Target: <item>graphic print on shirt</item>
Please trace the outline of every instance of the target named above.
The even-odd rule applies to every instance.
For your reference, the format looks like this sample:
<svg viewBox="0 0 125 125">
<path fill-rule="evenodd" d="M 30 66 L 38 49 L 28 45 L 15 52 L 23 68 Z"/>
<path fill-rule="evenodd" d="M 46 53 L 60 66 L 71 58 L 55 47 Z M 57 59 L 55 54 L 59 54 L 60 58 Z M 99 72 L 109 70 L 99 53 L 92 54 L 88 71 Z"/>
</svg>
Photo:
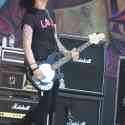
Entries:
<svg viewBox="0 0 125 125">
<path fill-rule="evenodd" d="M 40 22 L 41 26 L 43 29 L 49 27 L 54 27 L 54 22 L 49 20 L 50 19 L 45 18 L 45 20 L 41 20 Z"/>
</svg>

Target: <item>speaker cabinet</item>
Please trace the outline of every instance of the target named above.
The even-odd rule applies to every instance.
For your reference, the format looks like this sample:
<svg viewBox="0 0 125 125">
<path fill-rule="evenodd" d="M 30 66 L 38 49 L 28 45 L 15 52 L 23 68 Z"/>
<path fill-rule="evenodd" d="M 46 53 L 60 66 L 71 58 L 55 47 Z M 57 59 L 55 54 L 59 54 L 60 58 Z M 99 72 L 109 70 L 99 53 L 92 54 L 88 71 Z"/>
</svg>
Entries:
<svg viewBox="0 0 125 125">
<path fill-rule="evenodd" d="M 105 48 L 106 48 L 103 43 L 98 45 L 91 45 L 83 51 L 82 51 L 80 55 L 80 59 L 76 61 L 72 61 L 72 60 L 64 65 L 62 68 L 63 73 L 64 71 L 65 89 L 71 90 L 75 90 L 77 91 L 81 90 L 97 92 L 103 92 L 103 76 L 104 70 L 105 52 Z M 76 48 L 85 43 L 86 42 L 85 39 L 80 38 L 70 37 L 68 35 L 66 36 L 60 36 L 62 42 L 64 46 L 68 49 Z"/>
<path fill-rule="evenodd" d="M 81 94 L 77 92 L 74 94 L 68 91 L 66 93 L 66 91 L 64 92 L 59 92 L 59 97 L 57 99 L 55 117 L 53 123 L 53 125 L 66 125 L 70 124 L 77 125 L 101 125 L 102 102 L 103 98 L 100 96 L 95 96 L 88 94 Z"/>
<path fill-rule="evenodd" d="M 125 56 L 120 56 L 118 69 L 119 73 L 118 71 L 118 77 L 116 91 L 116 98 L 114 99 L 116 99 L 115 103 L 116 101 L 115 106 L 115 124 L 118 125 L 125 125 Z"/>
<path fill-rule="evenodd" d="M 25 71 L 26 72 L 24 67 L 21 67 L 7 64 L 3 65 L 1 63 L 0 68 L 0 87 L 14 88 L 19 89 L 23 89 L 25 81 L 26 75 Z"/>
<path fill-rule="evenodd" d="M 0 88 L 0 124 L 3 125 L 3 124 L 8 125 L 13 125 L 13 123 L 15 123 L 23 118 L 26 114 L 27 113 L 31 110 L 33 109 L 33 107 L 37 105 L 38 101 L 37 93 L 33 92 L 23 91 L 19 90 L 17 91 L 16 89 L 12 89 Z"/>
</svg>

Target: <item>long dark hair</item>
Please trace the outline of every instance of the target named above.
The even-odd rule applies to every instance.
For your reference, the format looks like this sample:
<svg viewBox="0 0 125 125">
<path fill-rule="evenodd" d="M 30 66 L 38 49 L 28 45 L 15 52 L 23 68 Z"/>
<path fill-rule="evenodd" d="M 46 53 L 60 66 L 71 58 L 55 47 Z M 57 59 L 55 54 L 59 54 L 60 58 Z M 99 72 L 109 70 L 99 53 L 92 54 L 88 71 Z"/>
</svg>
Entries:
<svg viewBox="0 0 125 125">
<path fill-rule="evenodd" d="M 21 8 L 27 10 L 25 11 L 29 11 L 33 8 L 35 0 L 20 0 L 20 4 L 19 2 Z"/>
</svg>

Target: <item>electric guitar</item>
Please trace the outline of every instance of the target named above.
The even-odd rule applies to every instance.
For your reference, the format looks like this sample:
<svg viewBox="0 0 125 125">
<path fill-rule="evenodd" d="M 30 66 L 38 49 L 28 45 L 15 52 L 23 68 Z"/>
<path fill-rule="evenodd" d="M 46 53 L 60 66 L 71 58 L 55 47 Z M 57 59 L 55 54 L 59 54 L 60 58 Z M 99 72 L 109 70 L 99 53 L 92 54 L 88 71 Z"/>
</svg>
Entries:
<svg viewBox="0 0 125 125">
<path fill-rule="evenodd" d="M 35 76 L 31 76 L 31 80 L 33 84 L 34 85 L 36 85 L 34 86 L 42 91 L 46 91 L 51 90 L 54 84 L 53 80 L 55 76 L 56 72 L 55 72 L 58 68 L 62 66 L 66 63 L 72 59 L 72 57 L 71 53 L 69 54 L 68 54 L 57 61 L 53 64 L 51 65 L 48 63 L 44 63 L 39 65 L 39 69 L 43 71 L 42 72 L 44 76 L 44 78 L 40 80 L 40 79 L 35 78 Z M 94 33 L 92 34 L 91 34 L 88 36 L 89 40 L 89 41 L 83 44 L 76 49 L 80 52 L 81 52 L 91 45 L 94 44 L 96 44 L 94 45 L 101 43 L 99 42 L 104 41 L 105 35 L 102 33 L 97 33 L 99 34 Z"/>
</svg>

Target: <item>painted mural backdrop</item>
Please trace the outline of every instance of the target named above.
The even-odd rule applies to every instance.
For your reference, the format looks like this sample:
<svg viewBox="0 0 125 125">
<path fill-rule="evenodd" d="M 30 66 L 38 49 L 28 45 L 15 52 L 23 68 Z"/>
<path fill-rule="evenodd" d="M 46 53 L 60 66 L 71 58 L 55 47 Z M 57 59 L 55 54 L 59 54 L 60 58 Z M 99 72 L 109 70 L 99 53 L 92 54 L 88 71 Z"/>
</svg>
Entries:
<svg viewBox="0 0 125 125">
<path fill-rule="evenodd" d="M 101 5 L 102 3 L 98 2 L 101 0 L 94 0 L 92 1 L 90 0 L 90 2 L 84 3 L 78 6 L 72 7 L 67 8 L 67 4 L 69 6 L 70 6 L 70 2 L 69 4 L 67 0 L 65 4 L 66 8 L 59 10 L 61 9 L 56 9 L 57 19 L 58 28 L 59 32 L 64 33 L 75 34 L 83 36 L 84 35 L 88 35 L 89 33 L 96 32 L 107 32 L 106 22 L 105 11 L 105 4 Z M 21 42 L 20 24 L 23 13 L 19 6 L 19 0 L 0 0 L 0 34 L 1 36 L 6 35 L 8 36 L 9 34 L 14 33 L 16 37 L 17 47 L 19 44 L 19 46 L 21 45 L 20 40 Z M 72 5 L 78 4 L 78 1 L 82 1 L 80 0 L 72 0 Z M 58 5 L 56 6 L 60 6 L 60 2 L 57 2 Z M 97 10 L 101 7 L 100 11 Z"/>
<path fill-rule="evenodd" d="M 21 42 L 20 37 L 20 25 L 22 14 L 22 12 L 19 6 L 19 0 L 0 0 L 0 41 L 2 36 L 7 36 L 11 34 L 11 33 L 15 34 L 16 38 L 16 42 L 18 43 L 15 43 L 19 46 L 21 45 L 20 40 Z"/>
<path fill-rule="evenodd" d="M 118 3 L 118 7 L 119 11 L 121 11 L 125 9 L 125 1 L 123 0 L 119 0 L 117 1 Z"/>
<path fill-rule="evenodd" d="M 57 11 L 58 20 L 59 26 L 58 24 L 59 32 L 63 33 L 74 34 L 82 36 L 87 35 L 94 32 L 102 32 L 107 33 L 107 25 L 106 8 L 105 1 L 95 0 L 89 2 L 88 3 L 82 4 L 78 6 L 71 8 L 66 8 L 58 10 Z"/>
<path fill-rule="evenodd" d="M 110 6 L 109 11 L 109 16 L 110 14 L 109 19 L 110 29 L 111 41 L 110 45 L 108 49 L 107 57 L 106 70 L 106 75 L 113 77 L 117 77 L 118 67 L 119 56 L 125 56 L 125 1 L 123 0 L 110 0 L 109 2 Z"/>
</svg>

